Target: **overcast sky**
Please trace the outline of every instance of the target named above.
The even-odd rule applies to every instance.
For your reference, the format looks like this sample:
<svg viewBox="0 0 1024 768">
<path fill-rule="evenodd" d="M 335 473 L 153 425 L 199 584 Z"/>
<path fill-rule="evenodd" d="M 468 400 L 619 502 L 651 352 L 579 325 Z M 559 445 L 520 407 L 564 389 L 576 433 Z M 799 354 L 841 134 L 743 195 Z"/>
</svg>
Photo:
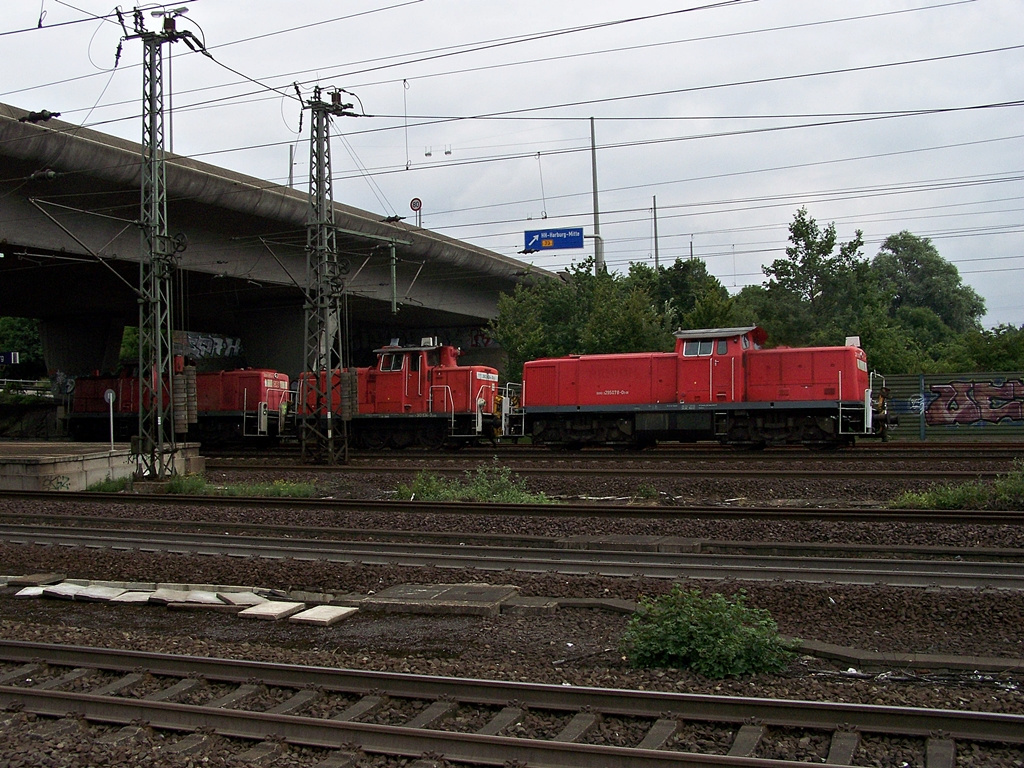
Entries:
<svg viewBox="0 0 1024 768">
<path fill-rule="evenodd" d="M 790 220 L 801 205 L 823 226 L 834 221 L 842 242 L 863 230 L 865 256 L 873 257 L 886 236 L 905 230 L 928 238 L 986 300 L 985 325 L 1024 325 L 1024 4 L 1019 0 L 737 0 L 731 2 L 476 0 L 195 0 L 166 6 L 144 6 L 147 29 L 160 27 L 152 10 L 189 7 L 176 23 L 204 43 L 213 59 L 192 52 L 181 42 L 168 46 L 171 108 L 168 141 L 176 153 L 287 185 L 292 147 L 294 186 L 308 189 L 309 133 L 294 84 L 308 100 L 315 85 L 343 88 L 360 116 L 334 119 L 332 155 L 335 200 L 416 223 L 409 200 L 420 197 L 425 227 L 555 271 L 594 253 L 589 236 L 584 249 L 522 254 L 525 230 L 578 226 L 593 235 L 591 117 L 596 137 L 601 235 L 609 268 L 625 271 L 631 261 L 655 262 L 655 199 L 660 264 L 694 253 L 732 291 L 764 281 L 762 266 L 784 256 Z M 5 2 L 0 19 L 0 46 L 6 63 L 0 75 L 0 101 L 27 109 L 61 112 L 62 119 L 137 141 L 141 139 L 142 43 L 126 39 L 116 70 L 115 57 L 123 32 L 107 0 Z M 124 6 L 129 33 L 134 31 L 130 6 Z"/>
</svg>

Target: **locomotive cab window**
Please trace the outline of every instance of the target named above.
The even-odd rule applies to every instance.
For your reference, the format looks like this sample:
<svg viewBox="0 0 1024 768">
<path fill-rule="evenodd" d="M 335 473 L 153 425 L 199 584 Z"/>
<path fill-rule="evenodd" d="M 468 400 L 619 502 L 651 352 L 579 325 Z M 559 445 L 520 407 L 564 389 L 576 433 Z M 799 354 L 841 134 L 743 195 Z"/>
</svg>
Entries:
<svg viewBox="0 0 1024 768">
<path fill-rule="evenodd" d="M 390 353 L 386 353 L 381 356 L 379 369 L 382 371 L 401 371 L 403 367 L 403 363 L 404 355 Z"/>
<path fill-rule="evenodd" d="M 716 355 L 728 355 L 728 339 L 719 339 L 717 342 L 717 348 Z"/>
<path fill-rule="evenodd" d="M 689 340 L 684 343 L 684 348 L 683 353 L 685 357 L 706 356 L 711 356 L 714 346 L 714 341 L 709 339 L 703 339 L 701 340 Z"/>
</svg>

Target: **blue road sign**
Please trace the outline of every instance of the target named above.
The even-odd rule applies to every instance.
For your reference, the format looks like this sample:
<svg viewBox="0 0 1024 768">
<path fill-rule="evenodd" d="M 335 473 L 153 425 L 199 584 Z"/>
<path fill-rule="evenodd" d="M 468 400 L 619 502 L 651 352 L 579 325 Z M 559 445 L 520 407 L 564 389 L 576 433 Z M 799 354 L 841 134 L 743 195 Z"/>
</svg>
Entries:
<svg viewBox="0 0 1024 768">
<path fill-rule="evenodd" d="M 19 364 L 19 352 L 0 352 L 0 365 L 13 364 Z"/>
<path fill-rule="evenodd" d="M 578 228 L 567 228 L 527 231 L 525 233 L 525 250 L 532 251 L 584 248 L 583 227 Z"/>
</svg>

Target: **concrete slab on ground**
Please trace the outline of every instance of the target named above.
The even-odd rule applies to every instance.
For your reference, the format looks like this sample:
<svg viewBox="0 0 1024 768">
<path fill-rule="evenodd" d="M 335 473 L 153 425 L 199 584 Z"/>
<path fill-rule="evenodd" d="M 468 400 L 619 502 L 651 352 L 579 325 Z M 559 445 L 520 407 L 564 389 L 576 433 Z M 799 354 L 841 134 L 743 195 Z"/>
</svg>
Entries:
<svg viewBox="0 0 1024 768">
<path fill-rule="evenodd" d="M 128 591 L 111 599 L 110 602 L 119 603 L 149 603 L 152 593 L 148 591 Z"/>
<path fill-rule="evenodd" d="M 182 589 L 174 589 L 166 587 L 160 587 L 150 594 L 149 601 L 156 604 L 182 603 L 187 601 L 189 591 Z"/>
<path fill-rule="evenodd" d="M 196 603 L 214 605 L 222 605 L 226 604 L 220 598 L 217 592 L 213 590 L 194 589 L 187 591 L 185 603 Z"/>
<path fill-rule="evenodd" d="M 227 592 L 221 591 L 217 593 L 220 600 L 229 605 L 248 607 L 268 602 L 268 599 L 256 594 L 252 592 Z"/>
<path fill-rule="evenodd" d="M 39 586 L 50 585 L 62 582 L 66 578 L 64 574 L 51 572 L 39 573 L 8 577 L 6 581 L 7 586 L 15 587 L 18 586 Z"/>
<path fill-rule="evenodd" d="M 275 621 L 288 618 L 305 609 L 306 605 L 301 603 L 274 601 L 268 601 L 240 611 L 237 615 L 242 617 Z"/>
<path fill-rule="evenodd" d="M 358 608 L 327 605 L 318 605 L 290 616 L 288 621 L 294 623 L 308 624 L 318 626 L 330 626 L 347 618 L 358 611 Z"/>
<path fill-rule="evenodd" d="M 58 584 L 43 587 L 43 596 L 53 598 L 70 600 L 74 599 L 76 595 L 86 589 L 84 585 L 65 582 Z"/>
<path fill-rule="evenodd" d="M 93 602 L 105 602 L 114 599 L 127 591 L 126 589 L 102 586 L 88 586 L 80 592 L 75 595 L 75 600 Z"/>
<path fill-rule="evenodd" d="M 494 585 L 474 583 L 470 584 L 395 585 L 363 600 L 361 607 L 394 612 L 440 614 L 499 615 L 502 603 L 517 595 L 518 587 L 510 585 Z"/>
</svg>

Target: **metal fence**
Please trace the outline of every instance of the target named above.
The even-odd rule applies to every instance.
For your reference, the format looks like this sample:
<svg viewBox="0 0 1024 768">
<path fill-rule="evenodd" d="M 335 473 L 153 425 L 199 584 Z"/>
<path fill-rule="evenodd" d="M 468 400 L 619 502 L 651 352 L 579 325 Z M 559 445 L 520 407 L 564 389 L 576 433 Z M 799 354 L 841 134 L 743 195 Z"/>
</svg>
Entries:
<svg viewBox="0 0 1024 768">
<path fill-rule="evenodd" d="M 964 440 L 1015 439 L 1024 440 L 1024 373 L 986 372 L 988 373 L 899 375 L 886 377 L 886 384 L 889 389 L 889 412 L 899 416 L 899 425 L 890 435 L 897 440 L 934 440 L 951 439 Z"/>
<path fill-rule="evenodd" d="M 46 380 L 30 380 L 0 379 L 0 393 L 49 396 L 52 394 L 50 381 Z"/>
</svg>

